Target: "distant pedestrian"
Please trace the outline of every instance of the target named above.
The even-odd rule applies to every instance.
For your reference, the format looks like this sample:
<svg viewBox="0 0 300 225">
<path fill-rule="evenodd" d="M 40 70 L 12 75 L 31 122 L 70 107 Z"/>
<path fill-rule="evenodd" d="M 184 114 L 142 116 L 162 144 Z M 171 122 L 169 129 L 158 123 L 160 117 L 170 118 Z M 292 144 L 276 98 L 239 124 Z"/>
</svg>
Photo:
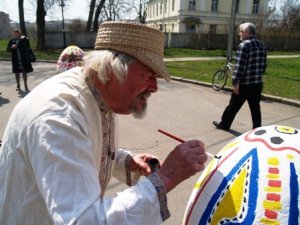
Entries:
<svg viewBox="0 0 300 225">
<path fill-rule="evenodd" d="M 248 102 L 250 109 L 252 118 L 253 128 L 260 127 L 261 125 L 261 114 L 260 105 L 261 95 L 263 88 L 263 75 L 266 69 L 267 64 L 266 61 L 266 49 L 262 42 L 255 38 L 256 29 L 254 24 L 248 22 L 240 25 L 239 28 L 239 33 L 241 42 L 238 47 L 237 54 L 237 63 L 234 70 L 232 80 L 233 90 L 229 104 L 223 113 L 221 122 L 213 121 L 213 123 L 218 129 L 229 130 L 236 115 L 246 100 Z"/>
<path fill-rule="evenodd" d="M 27 37 L 23 35 L 19 29 L 14 29 L 12 33 L 13 37 L 9 42 L 7 48 L 7 52 L 11 52 L 12 68 L 12 72 L 15 73 L 15 76 L 17 84 L 16 91 L 20 91 L 20 72 L 23 75 L 24 87 L 26 91 L 29 91 L 27 83 L 27 73 L 29 73 L 33 71 L 29 55 L 29 53 L 31 49 L 30 43 Z"/>
</svg>

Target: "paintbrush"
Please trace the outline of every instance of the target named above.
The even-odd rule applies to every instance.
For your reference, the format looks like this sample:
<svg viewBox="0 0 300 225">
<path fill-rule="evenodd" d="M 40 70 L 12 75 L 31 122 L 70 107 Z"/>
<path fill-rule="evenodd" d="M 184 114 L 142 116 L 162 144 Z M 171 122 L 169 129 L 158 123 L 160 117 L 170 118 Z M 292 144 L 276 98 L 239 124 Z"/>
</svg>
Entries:
<svg viewBox="0 0 300 225">
<path fill-rule="evenodd" d="M 160 129 L 158 129 L 158 133 L 159 132 L 169 137 L 182 143 L 186 142 L 184 140 L 169 133 Z M 206 152 L 207 155 L 213 158 L 220 159 L 221 157 L 222 156 L 217 156 L 209 152 Z"/>
</svg>

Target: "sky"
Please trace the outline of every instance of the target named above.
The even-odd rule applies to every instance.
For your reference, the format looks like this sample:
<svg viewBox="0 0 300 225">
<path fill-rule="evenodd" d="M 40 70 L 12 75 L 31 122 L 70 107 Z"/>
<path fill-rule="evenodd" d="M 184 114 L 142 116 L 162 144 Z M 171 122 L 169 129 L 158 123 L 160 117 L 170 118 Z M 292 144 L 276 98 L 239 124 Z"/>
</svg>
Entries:
<svg viewBox="0 0 300 225">
<path fill-rule="evenodd" d="M 72 19 L 78 19 L 87 20 L 88 16 L 89 8 L 89 0 L 65 0 L 66 5 L 64 8 L 64 14 L 65 20 Z M 8 14 L 10 19 L 15 22 L 19 22 L 18 9 L 18 0 L 0 0 L 0 11 L 4 12 Z M 36 11 L 35 4 L 36 0 L 24 0 L 25 21 L 34 22 L 36 21 Z M 61 7 L 58 6 L 54 8 L 47 12 L 46 21 L 57 20 L 61 20 L 62 18 Z M 286 1 L 284 0 L 277 0 L 278 3 Z M 128 17 L 123 19 L 129 19 Z"/>
<path fill-rule="evenodd" d="M 80 19 L 87 20 L 88 16 L 89 8 L 89 1 L 85 0 L 67 0 L 64 9 L 64 16 L 66 20 L 71 19 Z M 18 0 L 0 0 L 0 11 L 7 13 L 11 21 L 19 22 L 19 18 L 18 13 L 19 13 L 18 6 Z M 25 21 L 36 22 L 36 8 L 35 4 L 36 0 L 24 0 L 24 7 Z M 58 6 L 47 12 L 46 21 L 55 20 L 61 20 L 62 18 L 61 7 Z"/>
</svg>

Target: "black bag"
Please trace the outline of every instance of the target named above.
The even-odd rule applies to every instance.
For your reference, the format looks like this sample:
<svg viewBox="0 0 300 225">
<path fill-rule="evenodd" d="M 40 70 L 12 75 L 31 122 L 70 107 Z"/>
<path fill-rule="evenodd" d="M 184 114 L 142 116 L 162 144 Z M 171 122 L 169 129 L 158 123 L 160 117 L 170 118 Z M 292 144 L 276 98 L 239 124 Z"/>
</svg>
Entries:
<svg viewBox="0 0 300 225">
<path fill-rule="evenodd" d="M 33 49 L 28 49 L 28 55 L 31 62 L 36 62 L 36 57 L 33 51 L 31 50 Z"/>
</svg>

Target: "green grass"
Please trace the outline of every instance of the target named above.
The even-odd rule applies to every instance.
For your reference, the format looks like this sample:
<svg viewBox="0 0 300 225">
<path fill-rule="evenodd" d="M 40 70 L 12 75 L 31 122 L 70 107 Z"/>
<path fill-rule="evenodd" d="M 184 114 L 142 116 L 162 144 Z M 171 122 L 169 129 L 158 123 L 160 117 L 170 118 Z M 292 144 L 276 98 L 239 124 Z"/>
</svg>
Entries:
<svg viewBox="0 0 300 225">
<path fill-rule="evenodd" d="M 227 50 L 202 50 L 196 49 L 178 48 L 166 48 L 164 51 L 164 56 L 169 58 L 172 57 L 209 57 L 226 55 Z M 300 51 L 270 51 L 269 50 L 268 55 L 300 55 Z"/>
<path fill-rule="evenodd" d="M 300 100 L 300 57 L 296 58 L 284 59 L 268 59 L 268 67 L 266 73 L 264 77 L 264 89 L 263 93 L 278 96 L 286 97 L 291 99 Z M 196 80 L 207 82 L 211 82 L 212 76 L 217 69 L 222 68 L 224 64 L 224 60 L 215 60 L 211 61 L 204 61 L 174 62 L 167 62 L 166 65 L 171 75 Z M 230 86 L 230 81 L 228 81 L 226 85 Z"/>
<path fill-rule="evenodd" d="M 220 60 L 213 60 L 209 61 L 201 61 L 173 62 L 169 62 L 165 63 L 171 75 L 185 78 L 197 80 L 207 82 L 211 82 L 212 78 L 212 76 L 217 69 L 219 68 L 223 68 L 224 64 L 224 61 Z"/>
<path fill-rule="evenodd" d="M 166 48 L 164 51 L 164 56 L 167 57 L 206 57 L 219 56 L 226 55 L 226 51 L 224 50 L 203 50 L 195 49 L 177 48 Z"/>
<path fill-rule="evenodd" d="M 300 58 L 292 58 L 288 59 L 268 59 L 268 67 L 265 76 L 265 94 L 271 94 L 277 96 L 287 97 L 288 98 L 300 100 Z"/>
</svg>

